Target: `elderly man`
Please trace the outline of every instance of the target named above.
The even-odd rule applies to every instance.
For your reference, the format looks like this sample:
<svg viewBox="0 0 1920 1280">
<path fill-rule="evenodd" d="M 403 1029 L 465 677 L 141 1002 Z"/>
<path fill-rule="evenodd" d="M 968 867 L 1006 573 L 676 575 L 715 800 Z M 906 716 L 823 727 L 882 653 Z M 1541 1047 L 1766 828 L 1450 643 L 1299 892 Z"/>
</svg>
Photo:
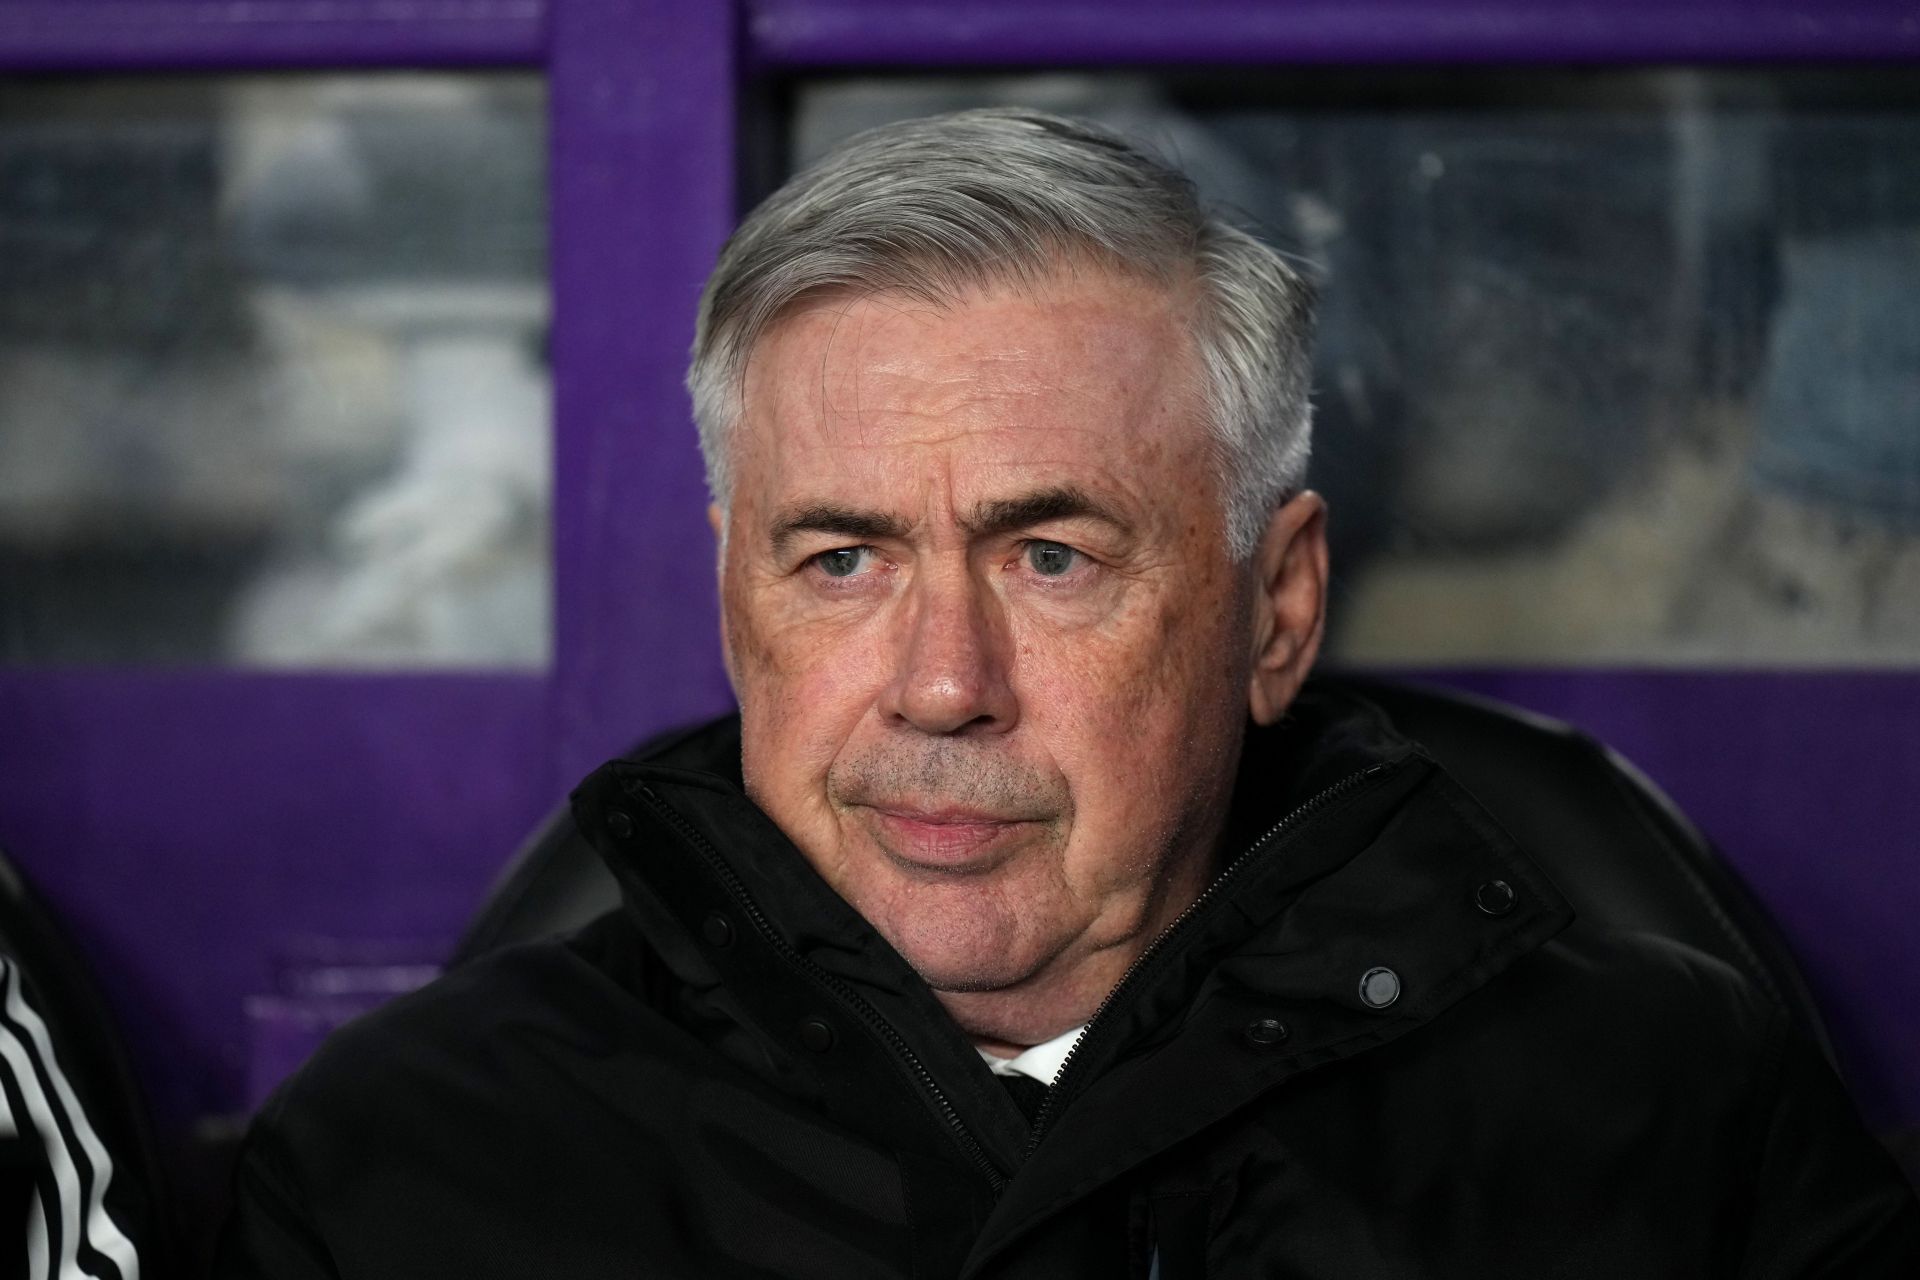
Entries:
<svg viewBox="0 0 1920 1280">
<path fill-rule="evenodd" d="M 1327 570 L 1324 505 L 1304 488 L 1311 291 L 1278 254 L 1202 212 L 1186 179 L 1092 126 L 1027 112 L 973 112 L 870 132 L 787 185 L 726 246 L 705 298 L 690 380 L 712 487 L 726 656 L 741 712 L 599 771 L 575 794 L 575 818 L 621 882 L 625 905 L 572 938 L 484 958 L 339 1035 L 260 1117 L 242 1170 L 221 1273 L 297 1277 L 628 1277 L 1763 1276 L 1920 1275 L 1920 1214 L 1825 1068 L 1775 1004 L 1704 955 L 1585 927 L 1492 818 L 1374 710 L 1303 686 L 1321 637 Z"/>
</svg>

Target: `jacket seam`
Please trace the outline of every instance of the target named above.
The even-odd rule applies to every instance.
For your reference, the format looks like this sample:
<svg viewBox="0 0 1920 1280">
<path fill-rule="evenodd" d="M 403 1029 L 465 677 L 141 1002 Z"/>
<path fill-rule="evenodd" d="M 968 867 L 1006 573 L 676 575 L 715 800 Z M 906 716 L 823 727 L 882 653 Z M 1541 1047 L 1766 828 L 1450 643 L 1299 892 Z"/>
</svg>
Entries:
<svg viewBox="0 0 1920 1280">
<path fill-rule="evenodd" d="M 1537 897 L 1543 911 L 1565 917 L 1560 928 L 1571 922 L 1575 915 L 1565 896 L 1551 878 L 1525 851 L 1494 814 L 1443 768 L 1435 767 L 1434 776 L 1440 796 L 1456 816 L 1486 842 L 1498 857 L 1504 871 L 1521 879 Z"/>
<path fill-rule="evenodd" d="M 280 1228 L 312 1250 L 329 1275 L 339 1276 L 339 1270 L 322 1231 L 311 1216 L 311 1199 L 298 1175 L 284 1162 L 277 1148 L 285 1139 L 281 1122 L 292 1097 L 305 1084 L 305 1072 L 296 1076 L 257 1121 L 258 1129 L 251 1143 L 255 1179 L 272 1194 L 250 1196 L 250 1202 L 271 1217 Z M 236 1173 L 236 1181 L 246 1176 L 247 1162 L 243 1161 Z M 272 1144 L 263 1144 L 261 1139 L 272 1135 Z M 240 1188 L 236 1186 L 236 1201 L 240 1201 Z"/>
<path fill-rule="evenodd" d="M 1704 906 L 1722 935 L 1742 958 L 1749 973 L 1774 1004 L 1784 1008 L 1784 1000 L 1767 968 L 1702 879 L 1698 871 L 1675 846 L 1666 830 L 1649 819 L 1645 811 L 1645 800 L 1628 787 L 1608 760 L 1606 750 L 1585 734 L 1575 733 L 1574 737 L 1585 753 L 1598 759 L 1603 767 L 1600 771 L 1610 789 L 1623 800 L 1625 808 L 1639 827 L 1649 834 L 1670 868 L 1686 883 L 1694 898 Z"/>
</svg>

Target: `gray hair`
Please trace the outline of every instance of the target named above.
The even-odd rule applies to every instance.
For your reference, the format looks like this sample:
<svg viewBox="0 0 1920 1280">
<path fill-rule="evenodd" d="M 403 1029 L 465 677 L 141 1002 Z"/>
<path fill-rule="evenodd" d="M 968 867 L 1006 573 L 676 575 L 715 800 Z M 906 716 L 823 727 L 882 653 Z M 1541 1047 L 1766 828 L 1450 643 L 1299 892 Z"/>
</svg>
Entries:
<svg viewBox="0 0 1920 1280">
<path fill-rule="evenodd" d="M 938 306 L 975 287 L 1037 282 L 1076 258 L 1172 288 L 1197 287 L 1195 343 L 1204 367 L 1216 466 L 1226 498 L 1226 534 L 1236 560 L 1250 557 L 1274 509 L 1300 488 L 1309 455 L 1313 287 L 1277 251 L 1204 209 L 1188 177 L 1097 125 L 1029 110 L 986 108 L 904 122 L 864 131 L 784 185 L 753 212 L 727 242 L 702 297 L 688 381 L 713 500 L 725 508 L 731 495 L 729 435 L 740 414 L 746 362 L 755 343 L 789 307 L 807 298 L 841 291 L 900 292 Z"/>
</svg>

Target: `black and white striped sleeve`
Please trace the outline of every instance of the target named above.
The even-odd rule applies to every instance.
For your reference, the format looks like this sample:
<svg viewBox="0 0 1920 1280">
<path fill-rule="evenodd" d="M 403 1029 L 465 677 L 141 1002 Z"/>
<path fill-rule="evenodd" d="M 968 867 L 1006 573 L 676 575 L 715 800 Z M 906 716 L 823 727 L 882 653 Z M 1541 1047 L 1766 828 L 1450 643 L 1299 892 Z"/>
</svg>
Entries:
<svg viewBox="0 0 1920 1280">
<path fill-rule="evenodd" d="M 0 954 L 0 1171 L 0 1195 L 15 1201 L 0 1207 L 6 1238 L 0 1238 L 0 1274 L 23 1274 L 30 1280 L 139 1280 L 141 1259 L 123 1224 L 114 1220 L 109 1193 L 115 1174 L 114 1162 L 62 1067 L 58 1050 L 16 961 Z"/>
</svg>

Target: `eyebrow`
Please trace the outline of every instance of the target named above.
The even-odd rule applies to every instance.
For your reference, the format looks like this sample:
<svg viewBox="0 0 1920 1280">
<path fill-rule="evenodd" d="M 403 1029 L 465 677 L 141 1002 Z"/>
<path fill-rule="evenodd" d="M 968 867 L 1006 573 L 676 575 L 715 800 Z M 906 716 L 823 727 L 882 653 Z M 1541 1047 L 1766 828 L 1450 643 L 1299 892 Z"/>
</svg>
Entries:
<svg viewBox="0 0 1920 1280">
<path fill-rule="evenodd" d="M 1047 488 L 1014 498 L 984 502 L 976 505 L 962 523 L 973 536 L 991 536 L 1055 520 L 1092 519 L 1105 523 L 1122 532 L 1131 530 L 1130 524 L 1077 486 L 1066 485 Z"/>
<path fill-rule="evenodd" d="M 1020 496 L 978 503 L 962 520 L 962 526 L 971 537 L 993 536 L 1056 520 L 1094 519 L 1125 533 L 1132 529 L 1129 523 L 1075 485 L 1054 486 Z M 830 503 L 812 503 L 783 513 L 772 526 L 771 541 L 775 556 L 785 557 L 795 540 L 808 532 L 864 540 L 905 538 L 911 525 L 896 515 Z"/>
<path fill-rule="evenodd" d="M 776 520 L 771 531 L 772 548 L 776 556 L 786 555 L 794 540 L 804 533 L 825 533 L 857 539 L 896 539 L 904 537 L 908 530 L 907 523 L 895 516 L 828 503 L 816 503 L 793 509 Z"/>
</svg>

